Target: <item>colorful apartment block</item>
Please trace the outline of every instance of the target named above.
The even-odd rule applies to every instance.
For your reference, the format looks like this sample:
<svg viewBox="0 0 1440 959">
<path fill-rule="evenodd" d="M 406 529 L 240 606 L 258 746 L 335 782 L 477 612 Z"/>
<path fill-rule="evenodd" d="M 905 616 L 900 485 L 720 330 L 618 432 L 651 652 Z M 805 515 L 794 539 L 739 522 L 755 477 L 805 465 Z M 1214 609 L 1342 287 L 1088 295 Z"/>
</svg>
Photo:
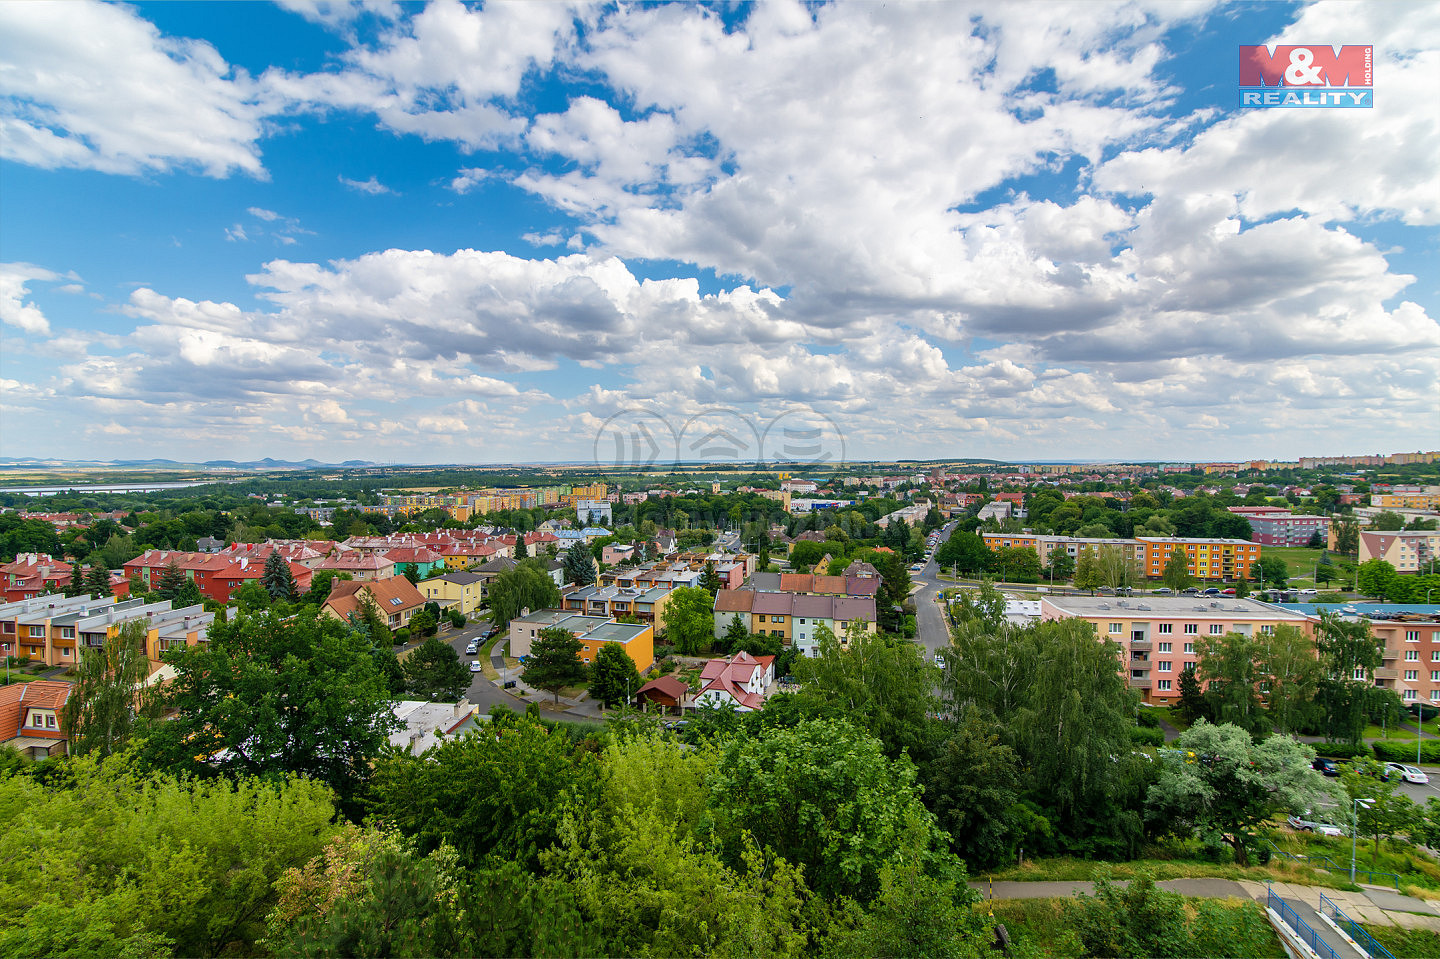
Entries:
<svg viewBox="0 0 1440 959">
<path fill-rule="evenodd" d="M 1038 553 L 1042 569 L 1048 568 L 1050 553 L 1058 547 L 1074 560 L 1085 550 L 1097 551 L 1107 547 L 1118 549 L 1148 578 L 1159 578 L 1172 552 L 1178 549 L 1185 551 L 1190 575 L 1199 580 L 1229 581 L 1249 578 L 1250 565 L 1260 558 L 1260 545 L 1249 541 L 1232 539 L 1161 537 L 1113 538 L 1084 538 L 1027 533 L 1017 534 L 995 533 L 981 534 L 988 548 L 995 552 L 1004 547 L 1033 549 Z"/>
<path fill-rule="evenodd" d="M 1327 541 L 1331 522 L 1328 516 L 1294 514 L 1280 507 L 1229 507 L 1229 511 L 1245 518 L 1251 526 L 1251 541 L 1264 546 L 1293 546 L 1304 547 L 1318 534 L 1322 543 Z"/>
<path fill-rule="evenodd" d="M 1066 596 L 1041 598 L 1041 620 L 1080 618 L 1094 626 L 1097 638 L 1118 643 L 1117 667 L 1146 704 L 1169 705 L 1179 699 L 1178 678 L 1182 670 L 1198 661 L 1197 644 L 1204 638 L 1219 637 L 1231 632 L 1247 635 L 1268 634 L 1281 624 L 1290 624 L 1313 636 L 1315 620 L 1300 612 L 1249 599 L 1157 596 L 1129 600 L 1103 597 Z"/>
<path fill-rule="evenodd" d="M 1440 532 L 1423 530 L 1405 531 L 1376 531 L 1362 530 L 1359 534 L 1358 559 L 1361 563 L 1374 559 L 1380 559 L 1391 564 L 1398 573 L 1410 574 L 1440 570 Z"/>
<path fill-rule="evenodd" d="M 851 624 L 859 624 L 867 633 L 874 633 L 877 627 L 875 596 L 844 596 L 743 589 L 720 591 L 716 596 L 713 608 L 715 638 L 723 637 L 737 615 L 748 632 L 778 637 L 785 646 L 793 646 L 807 656 L 818 655 L 818 631 L 823 626 L 843 641 Z"/>
</svg>

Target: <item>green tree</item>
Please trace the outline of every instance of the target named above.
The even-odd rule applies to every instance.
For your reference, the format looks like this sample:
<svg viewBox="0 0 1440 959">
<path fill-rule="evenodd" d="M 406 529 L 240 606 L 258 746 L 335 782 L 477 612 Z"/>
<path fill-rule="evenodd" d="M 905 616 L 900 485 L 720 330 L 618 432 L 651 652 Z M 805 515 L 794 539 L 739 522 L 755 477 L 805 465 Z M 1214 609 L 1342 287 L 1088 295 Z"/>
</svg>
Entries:
<svg viewBox="0 0 1440 959">
<path fill-rule="evenodd" d="M 1359 526 L 1356 521 L 1347 519 L 1337 519 L 1334 524 L 1335 549 L 1345 555 L 1354 556 L 1358 554 Z"/>
<path fill-rule="evenodd" d="M 1237 864 L 1248 865 L 1250 845 L 1256 828 L 1274 817 L 1316 807 L 1330 798 L 1329 788 L 1321 775 L 1310 768 L 1313 750 L 1289 737 L 1272 735 L 1255 745 L 1246 729 L 1232 724 L 1214 725 L 1202 720 L 1181 735 L 1175 744 L 1181 757 L 1165 762 L 1146 799 L 1147 818 L 1180 835 L 1219 834 L 1232 846 Z"/>
<path fill-rule="evenodd" d="M 1181 591 L 1192 585 L 1194 579 L 1189 570 L 1188 555 L 1184 550 L 1177 548 L 1172 550 L 1163 569 L 1161 578 L 1164 585 L 1177 592 Z"/>
<path fill-rule="evenodd" d="M 721 652 L 728 654 L 734 653 L 742 647 L 750 637 L 750 633 L 737 612 L 732 617 L 722 641 L 723 648 Z"/>
<path fill-rule="evenodd" d="M 832 926 L 824 954 L 837 959 L 870 959 L 878 956 L 955 957 L 978 959 L 991 955 L 992 941 L 991 923 L 974 907 L 981 897 L 979 893 L 953 879 L 928 876 L 917 862 L 885 863 L 879 870 L 880 891 L 866 909 L 853 902 L 842 902 L 837 920 Z"/>
<path fill-rule="evenodd" d="M 1199 679 L 1197 677 L 1194 663 L 1185 666 L 1180 673 L 1177 686 L 1179 693 L 1177 707 L 1180 717 L 1186 721 L 1192 723 L 1202 718 L 1214 720 L 1210 706 L 1204 695 Z"/>
<path fill-rule="evenodd" d="M 108 639 L 100 649 L 84 649 L 76 668 L 74 685 L 62 718 L 72 751 L 82 755 L 91 751 L 105 757 L 125 746 L 135 726 L 137 691 L 150 673 L 146 647 L 147 630 L 144 620 L 131 620 L 122 624 L 116 635 Z"/>
<path fill-rule="evenodd" d="M 1232 632 L 1218 637 L 1202 637 L 1196 644 L 1197 659 L 1196 676 L 1206 686 L 1206 696 L 1216 721 L 1235 725 L 1257 736 L 1269 732 L 1269 719 L 1262 713 L 1258 689 L 1262 674 L 1259 662 L 1265 652 L 1258 638 Z"/>
<path fill-rule="evenodd" d="M 606 707 L 613 708 L 632 703 L 631 698 L 642 684 L 636 665 L 620 645 L 606 642 L 600 649 L 591 665 L 590 693 L 593 698 L 603 703 Z"/>
<path fill-rule="evenodd" d="M 200 605 L 204 604 L 205 598 L 193 580 L 187 579 L 172 600 L 172 606 L 177 609 Z"/>
<path fill-rule="evenodd" d="M 715 569 L 714 562 L 707 560 L 698 586 L 709 592 L 712 600 L 723 587 L 723 584 Z"/>
<path fill-rule="evenodd" d="M 185 574 L 173 560 L 165 568 L 161 575 L 155 588 L 155 592 L 164 600 L 173 600 L 178 593 L 187 578 Z"/>
<path fill-rule="evenodd" d="M 709 648 L 714 638 L 713 600 L 706 590 L 696 587 L 679 587 L 671 591 L 662 616 L 665 628 L 665 637 L 682 655 L 697 655 Z"/>
<path fill-rule="evenodd" d="M 1328 563 L 1324 562 L 1317 563 L 1315 571 L 1315 578 L 1318 585 L 1326 585 L 1337 578 L 1335 567 Z"/>
<path fill-rule="evenodd" d="M 110 581 L 110 570 L 102 565 L 92 563 L 86 570 L 84 580 L 84 592 L 99 598 L 110 596 L 113 592 Z"/>
<path fill-rule="evenodd" d="M 563 561 L 564 565 L 564 573 L 566 581 L 574 585 L 583 587 L 595 583 L 596 575 L 593 556 L 588 548 L 582 543 L 577 542 L 567 550 Z"/>
<path fill-rule="evenodd" d="M 470 685 L 470 673 L 452 646 L 435 638 L 430 638 L 412 651 L 402 664 L 406 689 L 409 694 L 419 699 L 440 702 L 456 702 Z"/>
<path fill-rule="evenodd" d="M 1062 545 L 1052 548 L 1047 557 L 1048 565 L 1053 577 L 1062 580 L 1070 578 L 1075 573 L 1076 561 Z"/>
<path fill-rule="evenodd" d="M 0 833 L 0 885 L 7 893 L 0 905 L 0 954 L 15 956 L 212 956 L 262 954 L 263 919 L 275 901 L 274 888 L 285 870 L 318 854 L 333 831 L 335 810 L 325 784 L 301 778 L 239 779 L 233 782 L 210 782 L 161 774 L 137 775 L 119 754 L 100 764 L 88 756 L 69 763 L 61 788 L 19 774 L 0 777 L 0 807 L 7 811 L 7 829 Z"/>
<path fill-rule="evenodd" d="M 1249 572 L 1249 578 L 1257 584 L 1270 583 L 1273 588 L 1284 588 L 1288 580 L 1289 575 L 1288 566 L 1283 559 L 1275 556 L 1263 556 L 1258 560 L 1252 563 Z"/>
<path fill-rule="evenodd" d="M 277 548 L 267 558 L 261 580 L 262 585 L 273 600 L 289 600 L 295 597 L 296 589 L 293 575 L 285 558 Z"/>
<path fill-rule="evenodd" d="M 487 590 L 492 624 L 504 628 L 526 608 L 532 611 L 558 607 L 561 601 L 559 589 L 547 571 L 542 568 L 538 560 L 524 560 L 514 567 L 498 574 L 490 584 Z"/>
<path fill-rule="evenodd" d="M 1207 955 L 1192 951 L 1187 921 L 1185 898 L 1179 894 L 1159 889 L 1150 875 L 1141 875 L 1123 888 L 1104 878 L 1096 882 L 1094 896 L 1083 894 L 1075 897 L 1066 910 L 1067 918 L 1071 918 L 1085 956 L 1104 957 L 1178 957 Z"/>
<path fill-rule="evenodd" d="M 797 703 L 806 709 L 823 710 L 838 707 L 847 719 L 881 741 L 889 758 L 895 759 L 907 752 L 915 759 L 925 749 L 930 736 L 928 716 L 937 708 L 932 692 L 932 670 L 923 657 L 923 648 L 910 641 L 863 632 L 849 638 L 845 649 L 830 630 L 822 626 L 817 632 L 818 656 L 798 658 L 791 670 L 802 689 L 796 694 Z"/>
<path fill-rule="evenodd" d="M 1122 548 L 1115 546 L 1102 546 L 1096 553 L 1095 561 L 1102 583 L 1114 590 L 1132 586 L 1141 579 L 1141 573 L 1135 560 Z"/>
<path fill-rule="evenodd" d="M 412 584 L 418 583 L 420 579 L 418 565 L 413 562 L 402 564 L 400 571 L 401 575 Z"/>
<path fill-rule="evenodd" d="M 1316 634 L 1316 646 L 1323 664 L 1316 701 L 1323 713 L 1323 728 L 1328 741 L 1359 745 L 1364 731 L 1369 689 L 1373 686 L 1373 672 L 1382 662 L 1383 644 L 1372 634 L 1368 620 L 1347 621 L 1332 613 L 1323 613 Z"/>
<path fill-rule="evenodd" d="M 1370 837 L 1373 842 L 1371 868 L 1377 868 L 1379 847 L 1382 839 L 1408 830 L 1420 820 L 1419 811 L 1412 799 L 1397 791 L 1399 779 L 1382 780 L 1383 765 L 1374 759 L 1363 759 L 1352 765 L 1342 768 L 1340 781 L 1350 805 L 1352 816 L 1356 816 L 1358 834 Z"/>
<path fill-rule="evenodd" d="M 1361 594 L 1378 598 L 1382 600 L 1394 592 L 1398 575 L 1393 565 L 1381 559 L 1372 559 L 1358 565 L 1357 574 L 1357 587 Z"/>
<path fill-rule="evenodd" d="M 742 738 L 732 741 L 721 756 L 711 780 L 710 806 L 729 861 L 738 865 L 749 838 L 802 868 L 815 895 L 829 899 L 843 895 L 867 903 L 881 891 L 881 871 L 886 864 L 916 863 L 928 874 L 945 878 L 958 877 L 959 865 L 947 851 L 948 843 L 920 802 L 915 785 L 915 769 L 908 759 L 887 760 L 879 741 L 844 721 L 816 720 L 793 727 L 770 729 L 759 739 Z"/>
<path fill-rule="evenodd" d="M 367 780 L 372 761 L 398 723 L 392 714 L 388 690 L 371 654 L 369 640 L 334 618 L 305 612 L 290 617 L 264 611 L 212 626 L 208 643 L 169 650 L 164 658 L 177 674 L 158 694 L 158 707 L 174 714 L 170 721 L 154 725 L 140 746 L 140 756 L 152 767 L 190 775 L 304 775 L 323 781 L 345 798 Z"/>
<path fill-rule="evenodd" d="M 532 645 L 522 677 L 529 686 L 553 692 L 557 704 L 559 700 L 558 692 L 561 688 L 578 685 L 587 679 L 587 671 L 579 656 L 583 644 L 567 629 L 552 627 L 540 631 Z"/>
<path fill-rule="evenodd" d="M 1402 530 L 1405 526 L 1405 519 L 1402 515 L 1387 510 L 1376 514 L 1370 521 L 1370 528 L 1379 531 L 1395 531 Z"/>
<path fill-rule="evenodd" d="M 982 537 L 975 533 L 957 530 L 936 550 L 935 561 L 939 567 L 953 567 L 965 575 L 972 575 L 988 571 L 993 561 L 993 555 Z"/>
<path fill-rule="evenodd" d="M 413 614 L 408 625 L 412 635 L 418 637 L 432 637 L 436 634 L 438 627 L 437 619 L 434 613 L 427 609 L 421 609 Z"/>
<path fill-rule="evenodd" d="M 455 847 L 464 865 L 473 869 L 490 856 L 519 863 L 530 870 L 539 866 L 539 854 L 556 843 L 566 811 L 592 808 L 600 785 L 594 750 L 579 750 L 562 728 L 552 729 L 532 718 L 501 713 L 483 735 L 447 739 L 423 757 L 391 753 L 377 762 L 372 790 L 374 815 L 378 821 L 394 823 L 405 835 L 416 838 L 418 851 L 428 854 L 446 844 Z"/>
<path fill-rule="evenodd" d="M 1078 556 L 1073 580 L 1075 588 L 1089 590 L 1093 594 L 1094 590 L 1105 584 L 1105 578 L 1094 551 L 1082 548 Z"/>
</svg>

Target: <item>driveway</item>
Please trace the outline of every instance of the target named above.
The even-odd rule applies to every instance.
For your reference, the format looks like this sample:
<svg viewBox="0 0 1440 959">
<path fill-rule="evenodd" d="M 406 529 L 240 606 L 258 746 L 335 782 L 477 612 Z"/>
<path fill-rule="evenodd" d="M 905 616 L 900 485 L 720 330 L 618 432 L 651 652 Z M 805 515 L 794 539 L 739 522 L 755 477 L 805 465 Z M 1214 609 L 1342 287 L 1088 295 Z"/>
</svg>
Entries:
<svg viewBox="0 0 1440 959">
<path fill-rule="evenodd" d="M 923 570 L 911 576 L 913 582 L 919 586 L 912 594 L 916 609 L 917 641 L 927 650 L 927 658 L 933 658 L 936 651 L 946 647 L 950 644 L 950 634 L 944 613 L 934 600 L 942 583 L 936 578 L 937 568 L 932 560 L 927 562 Z M 949 538 L 956 524 L 952 522 L 942 527 L 940 545 Z"/>
</svg>

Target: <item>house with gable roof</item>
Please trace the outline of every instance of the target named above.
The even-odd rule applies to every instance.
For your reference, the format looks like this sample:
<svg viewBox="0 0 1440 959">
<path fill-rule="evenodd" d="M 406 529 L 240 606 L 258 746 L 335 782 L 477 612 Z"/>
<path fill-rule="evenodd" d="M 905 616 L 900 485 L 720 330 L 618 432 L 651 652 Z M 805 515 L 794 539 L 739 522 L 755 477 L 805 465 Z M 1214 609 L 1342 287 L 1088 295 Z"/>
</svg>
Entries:
<svg viewBox="0 0 1440 959">
<path fill-rule="evenodd" d="M 701 690 L 692 700 L 692 707 L 708 706 L 719 707 L 729 704 L 742 713 L 763 708 L 766 690 L 774 683 L 774 656 L 756 657 L 742 651 L 728 659 L 711 659 L 704 665 L 700 678 Z"/>
<path fill-rule="evenodd" d="M 366 582 L 339 580 L 333 581 L 331 594 L 322 606 L 322 611 L 342 620 L 347 620 L 352 613 L 359 613 L 363 596 L 367 596 L 374 601 L 391 630 L 407 626 L 414 613 L 423 608 L 427 601 L 414 584 L 402 576 L 393 576 L 387 579 Z"/>
<path fill-rule="evenodd" d="M 24 755 L 37 759 L 55 755 L 65 755 L 68 751 L 68 738 L 64 731 L 63 713 L 73 687 L 70 683 L 45 680 L 26 682 L 0 688 L 0 746 L 11 746 Z"/>
</svg>

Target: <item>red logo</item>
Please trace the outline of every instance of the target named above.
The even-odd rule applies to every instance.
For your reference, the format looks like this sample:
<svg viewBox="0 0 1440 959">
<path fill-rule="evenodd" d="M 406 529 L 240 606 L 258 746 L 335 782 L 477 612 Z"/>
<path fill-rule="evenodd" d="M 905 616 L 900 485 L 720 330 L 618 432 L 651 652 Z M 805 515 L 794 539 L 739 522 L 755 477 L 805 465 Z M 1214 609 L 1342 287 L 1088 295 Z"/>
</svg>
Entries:
<svg viewBox="0 0 1440 959">
<path fill-rule="evenodd" d="M 1243 45 L 1239 47 L 1239 87 L 1281 86 L 1300 87 L 1372 87 L 1373 49 L 1372 45 L 1345 45 L 1337 49 L 1329 45 L 1276 45 L 1273 53 L 1264 45 L 1253 46 Z"/>
</svg>

